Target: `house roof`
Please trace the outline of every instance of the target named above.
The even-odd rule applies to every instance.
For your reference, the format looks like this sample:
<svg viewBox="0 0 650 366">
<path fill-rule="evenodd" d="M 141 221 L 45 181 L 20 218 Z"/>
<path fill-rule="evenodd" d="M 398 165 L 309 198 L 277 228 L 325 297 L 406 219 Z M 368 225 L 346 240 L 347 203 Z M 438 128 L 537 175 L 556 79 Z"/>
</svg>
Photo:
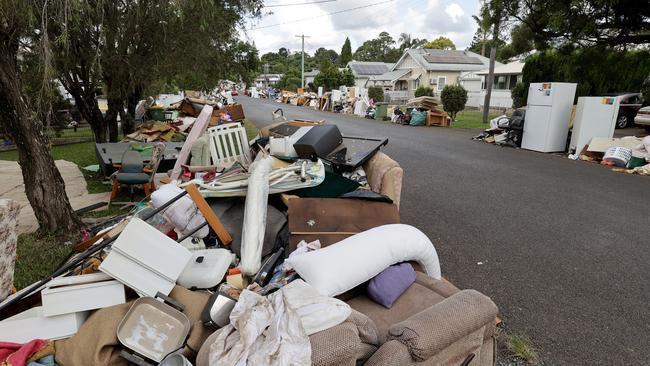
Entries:
<svg viewBox="0 0 650 366">
<path fill-rule="evenodd" d="M 372 81 L 392 81 L 390 82 L 397 80 L 407 74 L 411 72 L 411 70 L 409 69 L 400 69 L 398 70 L 390 71 L 380 75 L 374 75 L 370 77 L 371 82 Z"/>
<path fill-rule="evenodd" d="M 363 76 L 380 75 L 385 73 L 389 71 L 394 66 L 391 64 L 380 62 L 370 62 L 354 61 L 350 61 L 347 66 L 350 68 L 355 76 Z"/>
<path fill-rule="evenodd" d="M 481 70 L 489 66 L 489 59 L 470 51 L 456 50 L 420 49 L 407 49 L 395 66 L 396 67 L 408 54 L 421 66 L 428 71 L 476 71 Z M 503 64 L 497 62 L 496 64 L 500 66 Z"/>
<path fill-rule="evenodd" d="M 304 73 L 304 76 L 307 77 L 313 77 L 317 76 L 320 72 L 319 70 L 312 70 Z"/>
<path fill-rule="evenodd" d="M 494 70 L 494 74 L 497 75 L 518 74 L 522 74 L 525 63 L 520 61 L 515 61 L 504 65 L 495 66 Z M 477 72 L 478 75 L 485 75 L 489 73 L 489 69 L 485 69 Z"/>
</svg>

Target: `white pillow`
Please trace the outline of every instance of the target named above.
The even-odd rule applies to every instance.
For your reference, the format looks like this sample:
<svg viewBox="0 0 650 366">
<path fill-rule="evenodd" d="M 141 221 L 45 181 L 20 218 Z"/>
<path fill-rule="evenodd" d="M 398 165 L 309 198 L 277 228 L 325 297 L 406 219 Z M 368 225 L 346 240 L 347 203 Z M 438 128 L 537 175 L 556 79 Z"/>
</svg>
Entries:
<svg viewBox="0 0 650 366">
<path fill-rule="evenodd" d="M 374 277 L 385 269 L 394 264 L 407 261 L 414 260 L 421 264 L 429 276 L 440 279 L 441 273 L 438 257 L 434 246 L 424 233 L 412 226 L 401 224 L 392 224 L 374 228 L 347 238 L 325 248 L 290 257 L 286 261 L 303 279 L 320 293 L 329 296 L 335 296 L 351 289 Z"/>
</svg>

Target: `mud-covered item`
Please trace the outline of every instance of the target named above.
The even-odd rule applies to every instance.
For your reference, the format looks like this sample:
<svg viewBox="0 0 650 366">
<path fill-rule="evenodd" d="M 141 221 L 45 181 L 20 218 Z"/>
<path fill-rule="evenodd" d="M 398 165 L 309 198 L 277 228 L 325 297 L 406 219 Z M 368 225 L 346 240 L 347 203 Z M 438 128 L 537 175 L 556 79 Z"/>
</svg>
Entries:
<svg viewBox="0 0 650 366">
<path fill-rule="evenodd" d="M 375 202 L 360 200 L 328 198 L 292 198 L 288 202 L 290 241 L 288 253 L 293 252 L 302 239 L 308 242 L 319 240 L 324 247 L 342 240 L 350 236 L 378 226 L 399 223 L 400 217 L 396 205 L 380 202 Z"/>
<path fill-rule="evenodd" d="M 191 326 L 189 319 L 182 312 L 185 308 L 174 300 L 158 292 L 156 296 L 164 299 L 165 303 L 151 297 L 143 297 L 135 300 L 117 328 L 117 335 L 119 342 L 129 350 L 120 352 L 120 356 L 124 357 L 130 362 L 140 365 L 148 365 L 147 359 L 158 363 L 171 353 L 182 348 L 189 333 Z"/>
</svg>

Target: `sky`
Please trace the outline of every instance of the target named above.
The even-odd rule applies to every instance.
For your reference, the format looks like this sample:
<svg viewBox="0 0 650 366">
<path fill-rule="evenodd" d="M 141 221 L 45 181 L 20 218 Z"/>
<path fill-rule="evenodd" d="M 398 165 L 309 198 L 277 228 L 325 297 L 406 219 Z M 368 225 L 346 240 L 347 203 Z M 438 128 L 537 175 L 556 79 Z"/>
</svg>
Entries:
<svg viewBox="0 0 650 366">
<path fill-rule="evenodd" d="M 350 38 L 353 53 L 365 40 L 376 38 L 381 31 L 388 31 L 396 41 L 401 33 L 408 33 L 414 38 L 425 38 L 429 40 L 442 36 L 450 38 L 456 45 L 458 49 L 463 49 L 470 44 L 477 26 L 471 16 L 479 11 L 479 0 L 304 0 L 265 0 L 262 18 L 248 20 L 246 27 L 242 32 L 242 38 L 254 42 L 261 55 L 268 52 L 275 52 L 283 46 L 291 51 L 300 51 L 301 39 L 295 35 L 304 34 L 311 37 L 305 39 L 305 50 L 311 54 L 320 47 L 333 49 L 339 53 L 346 37 Z M 355 10 L 345 11 L 352 8 L 361 8 Z M 283 4 L 288 6 L 270 6 Z"/>
</svg>

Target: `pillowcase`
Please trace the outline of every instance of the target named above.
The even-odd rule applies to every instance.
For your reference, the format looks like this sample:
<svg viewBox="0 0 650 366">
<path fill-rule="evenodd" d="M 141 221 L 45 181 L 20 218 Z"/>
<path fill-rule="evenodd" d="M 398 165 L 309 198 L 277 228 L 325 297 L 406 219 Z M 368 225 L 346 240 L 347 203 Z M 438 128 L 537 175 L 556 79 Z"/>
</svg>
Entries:
<svg viewBox="0 0 650 366">
<path fill-rule="evenodd" d="M 369 283 L 367 289 L 367 296 L 372 300 L 388 309 L 390 309 L 395 301 L 413 284 L 416 278 L 416 274 L 410 263 L 401 263 L 389 267 L 373 278 Z"/>
<path fill-rule="evenodd" d="M 415 260 L 421 264 L 429 276 L 438 279 L 442 278 L 437 254 L 433 245 L 426 235 L 416 228 L 408 225 L 400 224 L 391 224 L 377 227 L 349 237 L 328 247 L 288 258 L 286 261 L 307 283 L 311 285 L 320 293 L 327 296 L 335 296 L 347 291 L 369 280 L 393 264 Z"/>
</svg>

